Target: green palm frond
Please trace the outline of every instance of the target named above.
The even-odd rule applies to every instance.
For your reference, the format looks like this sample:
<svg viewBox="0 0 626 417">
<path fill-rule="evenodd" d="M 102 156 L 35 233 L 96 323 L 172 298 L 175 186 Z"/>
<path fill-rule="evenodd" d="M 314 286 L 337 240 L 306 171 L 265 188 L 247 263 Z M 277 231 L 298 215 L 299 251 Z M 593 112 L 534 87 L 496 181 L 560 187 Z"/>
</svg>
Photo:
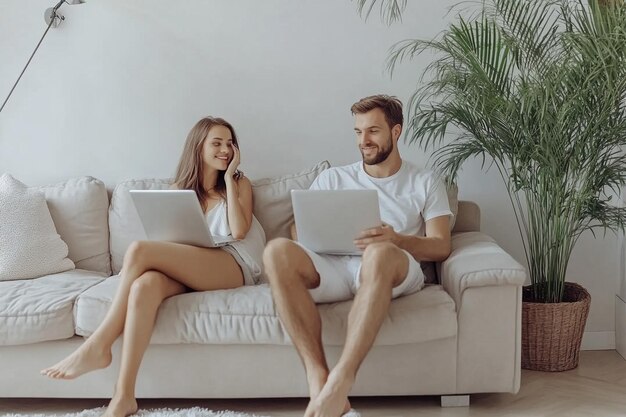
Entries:
<svg viewBox="0 0 626 417">
<path fill-rule="evenodd" d="M 357 4 L 357 9 L 360 16 L 366 15 L 365 16 L 366 21 L 378 3 L 379 6 L 379 10 L 381 17 L 386 24 L 389 25 L 402 20 L 402 13 L 406 8 L 408 0 L 356 0 Z"/>
<path fill-rule="evenodd" d="M 486 3 L 484 13 L 500 27 L 515 57 L 517 65 L 522 72 L 529 67 L 551 63 L 553 55 L 558 54 L 559 44 L 554 34 L 560 29 L 559 15 L 558 10 L 562 3 L 558 0 L 547 0 L 539 2 L 500 0 L 495 0 L 492 4 Z"/>
<path fill-rule="evenodd" d="M 409 101 L 406 140 L 425 149 L 434 148 L 432 162 L 453 180 L 467 159 L 477 157 L 483 159 L 483 166 L 495 166 L 505 182 L 517 220 L 537 301 L 554 302 L 562 300 L 566 269 L 574 246 L 584 231 L 623 229 L 626 224 L 626 209 L 612 205 L 610 192 L 619 193 L 626 182 L 626 8 L 623 0 L 483 0 L 477 13 L 459 17 L 440 36 L 431 40 L 410 39 L 392 46 L 386 65 L 391 72 L 403 62 L 426 52 L 435 57 L 420 77 L 418 86 Z"/>
</svg>

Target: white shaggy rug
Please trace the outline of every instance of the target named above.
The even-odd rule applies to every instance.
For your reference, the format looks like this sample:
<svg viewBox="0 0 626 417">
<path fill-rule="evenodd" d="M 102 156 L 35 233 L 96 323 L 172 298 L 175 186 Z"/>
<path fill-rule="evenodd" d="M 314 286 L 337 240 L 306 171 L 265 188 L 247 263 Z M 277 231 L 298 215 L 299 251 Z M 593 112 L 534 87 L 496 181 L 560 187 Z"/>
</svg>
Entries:
<svg viewBox="0 0 626 417">
<path fill-rule="evenodd" d="M 269 417 L 238 412 L 226 411 L 213 411 L 205 408 L 195 407 L 185 409 L 175 409 L 163 408 L 157 409 L 139 410 L 138 413 L 133 415 L 139 417 Z M 105 406 L 100 408 L 90 409 L 76 413 L 72 413 L 56 416 L 63 417 L 100 417 L 105 410 Z M 52 414 L 0 414 L 2 417 L 48 417 Z"/>
</svg>

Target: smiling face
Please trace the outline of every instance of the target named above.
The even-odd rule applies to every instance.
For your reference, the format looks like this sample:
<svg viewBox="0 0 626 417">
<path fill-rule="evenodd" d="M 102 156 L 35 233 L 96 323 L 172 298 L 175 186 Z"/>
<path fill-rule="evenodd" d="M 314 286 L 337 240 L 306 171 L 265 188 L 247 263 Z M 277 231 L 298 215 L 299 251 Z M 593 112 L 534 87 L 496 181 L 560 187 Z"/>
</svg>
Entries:
<svg viewBox="0 0 626 417">
<path fill-rule="evenodd" d="M 219 125 L 214 125 L 209 131 L 204 141 L 202 151 L 202 158 L 206 168 L 213 169 L 220 171 L 225 171 L 233 155 L 233 138 L 230 129 L 225 126 Z"/>
<path fill-rule="evenodd" d="M 394 150 L 401 127 L 397 125 L 390 129 L 383 112 L 380 108 L 376 108 L 365 113 L 359 113 L 355 114 L 355 130 L 357 137 L 357 143 L 362 154 L 363 162 L 367 165 L 376 165 L 385 161 Z"/>
</svg>

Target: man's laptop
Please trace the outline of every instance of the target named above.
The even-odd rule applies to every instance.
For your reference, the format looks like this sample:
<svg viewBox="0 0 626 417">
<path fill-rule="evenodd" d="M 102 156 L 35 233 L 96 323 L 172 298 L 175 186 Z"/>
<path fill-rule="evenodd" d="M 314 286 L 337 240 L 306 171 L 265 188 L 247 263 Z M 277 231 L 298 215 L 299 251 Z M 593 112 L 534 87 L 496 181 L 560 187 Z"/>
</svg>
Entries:
<svg viewBox="0 0 626 417">
<path fill-rule="evenodd" d="M 147 236 L 149 240 L 164 241 L 179 243 L 203 247 L 219 247 L 235 241 L 231 236 L 219 236 L 211 235 L 206 222 L 204 214 L 195 192 L 191 190 L 130 190 L 130 194 Z"/>
<path fill-rule="evenodd" d="M 362 231 L 382 225 L 377 191 L 373 190 L 292 190 L 291 195 L 298 241 L 307 248 L 317 253 L 343 255 L 361 255 L 362 251 L 355 246 L 353 240 L 359 236 Z"/>
</svg>

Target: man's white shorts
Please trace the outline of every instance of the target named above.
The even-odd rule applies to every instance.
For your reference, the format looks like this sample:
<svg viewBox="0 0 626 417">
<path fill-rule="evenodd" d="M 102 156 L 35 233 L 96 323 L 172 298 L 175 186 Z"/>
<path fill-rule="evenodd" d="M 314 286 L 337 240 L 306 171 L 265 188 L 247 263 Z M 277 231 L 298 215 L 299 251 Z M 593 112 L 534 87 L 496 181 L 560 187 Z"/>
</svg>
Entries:
<svg viewBox="0 0 626 417">
<path fill-rule="evenodd" d="M 300 245 L 312 261 L 320 277 L 320 285 L 316 288 L 309 290 L 313 300 L 317 303 L 325 303 L 336 302 L 353 299 L 360 285 L 360 273 L 362 261 L 361 256 L 328 255 L 318 254 Z M 409 262 L 409 266 L 407 275 L 402 283 L 392 289 L 392 298 L 410 294 L 418 291 L 424 287 L 424 277 L 419 262 L 411 255 L 407 251 L 403 250 Z"/>
</svg>

